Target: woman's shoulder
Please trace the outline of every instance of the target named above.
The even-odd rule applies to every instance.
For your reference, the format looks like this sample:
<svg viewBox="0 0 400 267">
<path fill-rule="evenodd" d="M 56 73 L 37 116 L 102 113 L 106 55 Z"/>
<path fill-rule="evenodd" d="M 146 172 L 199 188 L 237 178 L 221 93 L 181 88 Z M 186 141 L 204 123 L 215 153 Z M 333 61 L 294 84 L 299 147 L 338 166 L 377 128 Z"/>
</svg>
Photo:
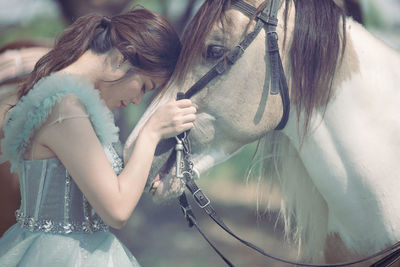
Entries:
<svg viewBox="0 0 400 267">
<path fill-rule="evenodd" d="M 67 74 L 55 73 L 40 80 L 30 92 L 20 99 L 20 100 L 7 117 L 7 121 L 4 127 L 4 137 L 1 143 L 2 150 L 14 165 L 19 161 L 21 161 L 30 144 L 31 139 L 35 133 L 49 118 L 53 114 L 61 115 L 61 118 L 67 116 L 85 113 L 89 118 L 100 141 L 104 146 L 112 143 L 118 141 L 118 129 L 115 125 L 113 115 L 100 97 L 99 93 L 88 80 L 82 77 Z M 60 107 L 61 114 L 53 111 L 56 106 Z"/>
</svg>

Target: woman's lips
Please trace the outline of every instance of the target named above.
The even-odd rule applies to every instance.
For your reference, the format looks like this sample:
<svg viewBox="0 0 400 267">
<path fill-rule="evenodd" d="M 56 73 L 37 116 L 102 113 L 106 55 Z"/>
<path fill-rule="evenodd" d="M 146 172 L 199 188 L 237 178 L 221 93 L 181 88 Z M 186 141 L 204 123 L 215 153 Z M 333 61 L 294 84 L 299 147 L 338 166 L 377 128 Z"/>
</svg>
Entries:
<svg viewBox="0 0 400 267">
<path fill-rule="evenodd" d="M 120 103 L 121 103 L 120 107 L 123 107 L 121 106 L 126 107 L 127 106 L 121 99 Z"/>
</svg>

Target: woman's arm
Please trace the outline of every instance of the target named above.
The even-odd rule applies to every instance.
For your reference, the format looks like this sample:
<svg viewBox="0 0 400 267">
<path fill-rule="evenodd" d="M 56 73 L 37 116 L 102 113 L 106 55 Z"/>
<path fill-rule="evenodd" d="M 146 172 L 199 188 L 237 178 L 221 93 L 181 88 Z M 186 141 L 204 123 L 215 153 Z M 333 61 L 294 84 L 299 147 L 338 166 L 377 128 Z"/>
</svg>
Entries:
<svg viewBox="0 0 400 267">
<path fill-rule="evenodd" d="M 156 146 L 160 139 L 170 137 L 178 134 L 193 127 L 193 122 L 195 118 L 195 109 L 191 104 L 191 100 L 183 100 L 179 101 L 171 101 L 161 107 L 150 119 L 139 135 L 137 142 L 130 158 L 121 174 L 117 177 L 114 172 L 95 133 L 89 118 L 70 119 L 53 125 L 39 132 L 38 141 L 41 145 L 50 148 L 62 162 L 83 193 L 97 213 L 106 223 L 115 228 L 121 228 L 129 218 L 141 195 L 147 179 Z M 78 107 L 69 107 L 73 109 Z"/>
</svg>

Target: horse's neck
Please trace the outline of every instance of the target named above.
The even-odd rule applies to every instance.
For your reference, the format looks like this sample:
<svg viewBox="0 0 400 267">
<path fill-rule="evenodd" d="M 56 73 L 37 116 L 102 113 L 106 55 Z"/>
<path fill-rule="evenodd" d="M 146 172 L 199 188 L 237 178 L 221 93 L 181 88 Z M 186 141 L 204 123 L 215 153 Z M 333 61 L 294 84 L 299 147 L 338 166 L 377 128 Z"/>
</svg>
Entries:
<svg viewBox="0 0 400 267">
<path fill-rule="evenodd" d="M 400 89 L 398 84 L 400 80 L 400 57 L 397 52 L 387 47 L 356 23 L 349 21 L 348 30 L 348 48 L 344 58 L 343 67 L 335 78 L 335 92 L 325 112 L 316 110 L 311 123 L 310 132 L 301 147 L 297 129 L 298 123 L 295 111 L 291 113 L 287 127 L 283 130 L 296 148 L 307 172 L 318 190 L 326 201 L 329 208 L 329 230 L 342 233 L 347 245 L 362 251 L 372 245 L 377 249 L 391 242 L 393 237 L 400 238 L 400 229 L 396 223 L 400 216 L 400 207 L 395 207 L 390 203 L 400 203 L 400 197 L 398 193 L 400 167 L 398 156 L 400 152 Z M 361 225 L 366 221 L 370 221 L 371 216 L 381 218 L 368 224 L 365 230 Z M 380 237 L 371 245 L 369 238 L 375 235 Z M 355 244 L 357 238 L 365 244 Z"/>
<path fill-rule="evenodd" d="M 339 69 L 334 81 L 334 94 L 327 107 L 326 112 L 316 110 L 311 123 L 310 134 L 306 139 L 300 153 L 304 154 L 306 150 L 315 145 L 323 147 L 322 154 L 326 154 L 328 147 L 332 146 L 332 153 L 341 157 L 348 153 L 356 153 L 355 158 L 366 157 L 369 153 L 373 159 L 381 151 L 380 158 L 391 155 L 397 157 L 391 151 L 397 152 L 400 148 L 400 101 L 400 53 L 388 47 L 370 34 L 357 23 L 349 20 L 348 31 L 348 46 L 341 69 Z M 298 123 L 294 112 L 292 112 L 290 123 L 285 131 L 296 147 L 300 148 L 297 129 Z M 324 158 L 320 159 L 324 161 L 328 159 Z"/>
</svg>

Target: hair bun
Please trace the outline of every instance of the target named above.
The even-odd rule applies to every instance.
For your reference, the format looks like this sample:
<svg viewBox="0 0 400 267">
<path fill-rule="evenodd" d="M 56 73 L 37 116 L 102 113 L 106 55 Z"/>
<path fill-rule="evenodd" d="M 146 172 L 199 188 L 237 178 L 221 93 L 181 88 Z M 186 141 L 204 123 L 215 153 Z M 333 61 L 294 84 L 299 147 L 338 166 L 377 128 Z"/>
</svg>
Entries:
<svg viewBox="0 0 400 267">
<path fill-rule="evenodd" d="M 111 23 L 111 18 L 107 16 L 103 16 L 101 21 L 100 24 L 102 26 L 105 28 L 109 27 Z"/>
</svg>

